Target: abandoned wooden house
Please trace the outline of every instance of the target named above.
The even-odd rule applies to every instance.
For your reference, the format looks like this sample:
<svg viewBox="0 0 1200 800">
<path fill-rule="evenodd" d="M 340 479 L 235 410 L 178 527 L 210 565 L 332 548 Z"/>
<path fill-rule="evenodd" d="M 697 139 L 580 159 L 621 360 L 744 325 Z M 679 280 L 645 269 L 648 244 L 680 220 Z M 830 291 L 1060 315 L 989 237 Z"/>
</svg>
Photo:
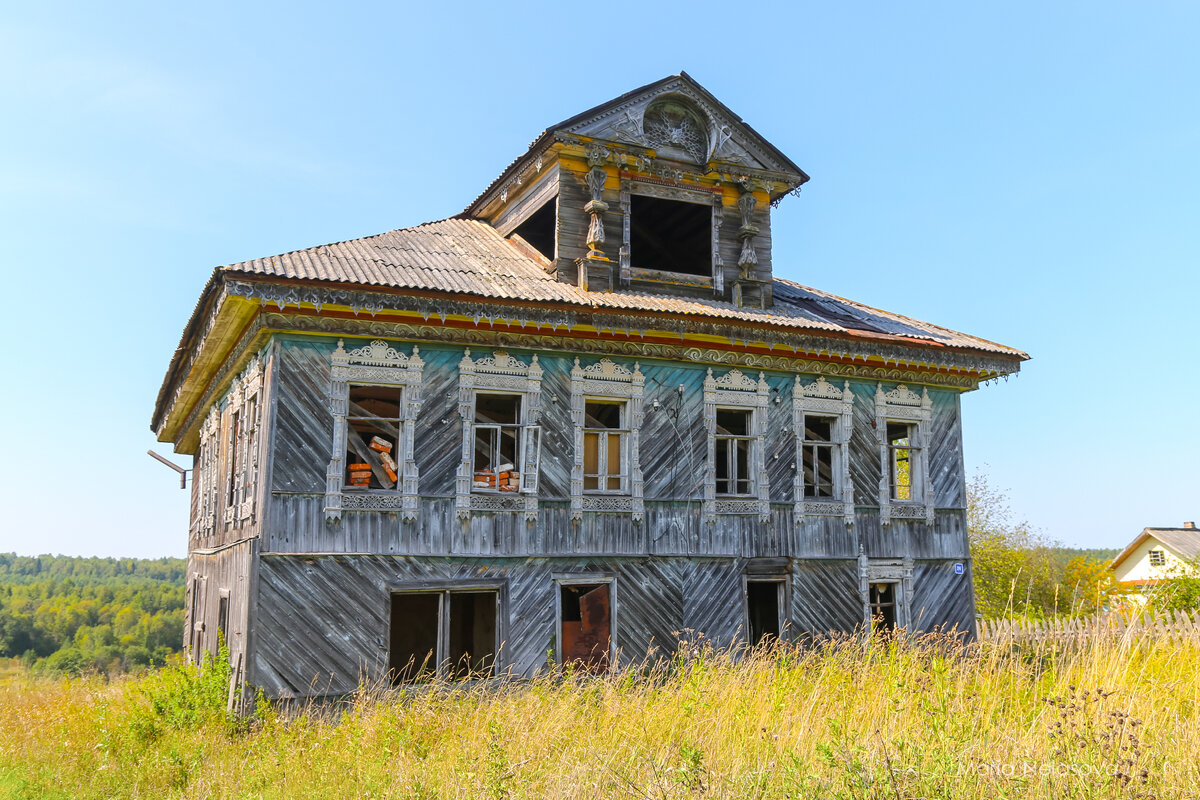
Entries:
<svg viewBox="0 0 1200 800">
<path fill-rule="evenodd" d="M 721 644 L 885 626 L 974 630 L 959 398 L 982 382 L 1018 371 L 1024 352 L 852 302 L 775 276 L 774 265 L 818 283 L 821 265 L 795 265 L 771 247 L 771 215 L 809 176 L 685 73 L 653 83 L 552 126 L 455 218 L 218 268 L 207 284 L 165 376 L 151 424 L 159 438 L 193 459 L 186 644 L 197 657 L 225 636 L 247 682 L 275 697 L 347 693 L 367 677 L 505 671 L 528 676 L 553 661 L 577 660 L 596 670 L 672 649 L 679 631 L 701 632 Z"/>
</svg>

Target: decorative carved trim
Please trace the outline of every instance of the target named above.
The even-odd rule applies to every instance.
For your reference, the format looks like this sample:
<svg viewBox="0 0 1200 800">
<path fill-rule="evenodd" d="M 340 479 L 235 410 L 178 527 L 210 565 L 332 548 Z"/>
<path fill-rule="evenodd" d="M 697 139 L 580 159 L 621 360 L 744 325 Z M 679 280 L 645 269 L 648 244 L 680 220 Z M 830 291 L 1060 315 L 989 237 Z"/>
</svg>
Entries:
<svg viewBox="0 0 1200 800">
<path fill-rule="evenodd" d="M 456 472 L 456 517 L 461 521 L 469 520 L 471 510 L 500 511 L 524 510 L 527 523 L 536 523 L 538 508 L 538 480 L 540 445 L 541 382 L 543 371 L 535 353 L 528 364 L 500 349 L 490 355 L 473 360 L 468 347 L 459 363 L 459 399 L 458 406 L 463 432 L 460 462 Z M 522 395 L 521 411 L 522 439 L 520 494 L 517 498 L 496 494 L 473 492 L 474 417 L 477 391 L 498 391 Z"/>
<path fill-rule="evenodd" d="M 220 439 L 220 425 L 221 411 L 219 406 L 214 404 L 210 408 L 200 431 L 200 445 L 194 478 L 198 482 L 199 505 L 196 532 L 202 542 L 215 533 L 218 502 L 218 474 Z"/>
<path fill-rule="evenodd" d="M 618 275 L 620 287 L 628 287 L 631 282 L 631 253 L 630 249 L 631 231 L 631 198 L 628 183 L 622 180 L 619 197 L 620 209 L 622 217 L 622 242 L 619 252 L 619 270 Z"/>
<path fill-rule="evenodd" d="M 743 276 L 748 276 L 749 268 L 759 264 L 754 244 L 754 237 L 760 232 L 760 228 L 753 224 L 753 214 L 758 202 L 752 191 L 745 191 L 739 197 L 737 202 L 742 222 L 738 235 L 742 242 L 742 247 L 737 264 L 742 271 Z"/>
<path fill-rule="evenodd" d="M 883 392 L 882 383 L 878 383 L 875 398 L 876 415 L 875 426 L 880 455 L 879 503 L 881 524 L 887 526 L 892 518 L 920 519 L 922 515 L 928 525 L 933 526 L 935 515 L 935 502 L 929 478 L 929 429 L 932 417 L 932 402 L 925 388 L 919 396 L 902 383 L 889 392 Z M 887 424 L 888 420 L 914 423 L 916 432 L 910 452 L 915 454 L 910 465 L 910 477 L 916 499 L 912 502 L 893 501 L 891 497 Z"/>
<path fill-rule="evenodd" d="M 769 486 L 765 460 L 769 387 L 761 371 L 756 382 L 736 368 L 716 379 L 710 367 L 704 382 L 704 422 L 707 433 L 707 456 L 704 486 L 703 514 L 706 522 L 713 525 L 716 513 L 758 513 L 761 523 L 770 521 Z M 751 428 L 754 438 L 750 462 L 754 477 L 754 490 L 757 500 L 730 499 L 718 501 L 716 493 L 716 414 L 718 406 L 739 408 L 752 411 Z"/>
<path fill-rule="evenodd" d="M 796 525 L 802 525 L 806 515 L 841 515 L 848 527 L 854 524 L 854 487 L 850 469 L 849 444 L 853 427 L 853 409 L 854 395 L 847 380 L 840 389 L 821 376 L 808 385 L 802 385 L 798 375 L 793 382 L 793 432 L 795 445 L 794 518 Z M 806 501 L 803 474 L 803 447 L 806 414 L 832 416 L 836 423 L 832 426 L 834 497 L 827 501 Z"/>
<path fill-rule="evenodd" d="M 400 511 L 402 520 L 407 523 L 417 520 L 419 504 L 419 475 L 414 456 L 415 422 L 422 400 L 424 360 L 419 357 L 419 347 L 414 344 L 411 356 L 406 356 L 380 338 L 348 352 L 344 347 L 344 341 L 340 339 L 331 356 L 331 376 L 328 400 L 334 423 L 331 456 L 327 470 L 324 512 L 328 522 L 339 521 L 343 510 Z M 349 412 L 349 389 L 351 384 L 379 384 L 400 387 L 402 404 L 400 421 L 397 486 L 394 490 L 345 491 L 345 455 L 349 433 L 346 420 Z"/>
<path fill-rule="evenodd" d="M 606 357 L 583 368 L 576 357 L 571 373 L 571 408 L 574 431 L 574 455 L 571 480 L 571 503 L 572 519 L 580 521 L 584 510 L 630 511 L 636 524 L 644 520 L 643 492 L 644 485 L 640 461 L 640 431 L 643 421 L 644 377 L 636 361 L 632 370 Z M 588 397 L 612 398 L 626 400 L 626 417 L 629 431 L 627 435 L 630 490 L 628 497 L 605 495 L 589 495 L 584 493 L 584 438 L 585 404 Z M 623 501 L 616 503 L 604 503 L 599 501 L 609 499 Z"/>
<path fill-rule="evenodd" d="M 679 96 L 665 95 L 657 98 L 648 104 L 643 114 L 642 129 L 645 142 L 662 154 L 675 155 L 698 164 L 706 163 L 710 149 L 710 124 L 693 104 Z"/>
<path fill-rule="evenodd" d="M 860 584 L 860 595 L 862 603 L 864 630 L 871 631 L 872 621 L 870 605 L 870 584 L 878 582 L 895 583 L 899 588 L 895 598 L 897 627 L 907 629 L 912 626 L 911 607 L 913 595 L 913 577 L 914 563 L 911 558 L 869 558 L 861 551 L 858 560 Z"/>
</svg>

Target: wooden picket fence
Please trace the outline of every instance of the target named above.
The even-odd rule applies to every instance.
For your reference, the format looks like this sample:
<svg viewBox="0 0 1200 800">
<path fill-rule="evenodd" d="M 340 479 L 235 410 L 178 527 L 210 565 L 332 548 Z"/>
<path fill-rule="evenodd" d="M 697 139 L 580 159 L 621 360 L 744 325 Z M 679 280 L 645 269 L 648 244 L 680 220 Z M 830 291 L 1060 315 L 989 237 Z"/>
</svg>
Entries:
<svg viewBox="0 0 1200 800">
<path fill-rule="evenodd" d="M 981 620 L 977 626 L 981 640 L 1003 643 L 1059 642 L 1067 643 L 1082 642 L 1102 638 L 1126 641 L 1141 638 L 1162 638 L 1200 642 L 1200 610 L 1171 612 L 1165 615 L 1131 612 L 1112 612 L 1094 617 L 1078 618 L 1059 617 L 1041 620 L 1007 619 Z"/>
</svg>

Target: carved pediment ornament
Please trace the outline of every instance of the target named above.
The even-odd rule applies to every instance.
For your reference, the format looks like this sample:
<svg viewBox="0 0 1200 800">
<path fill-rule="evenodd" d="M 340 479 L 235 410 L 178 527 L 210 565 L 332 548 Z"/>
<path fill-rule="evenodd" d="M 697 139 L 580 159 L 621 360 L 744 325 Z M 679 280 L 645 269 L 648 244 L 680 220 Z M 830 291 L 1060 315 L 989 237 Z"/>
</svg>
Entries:
<svg viewBox="0 0 1200 800">
<path fill-rule="evenodd" d="M 670 149 L 684 153 L 697 163 L 707 162 L 709 150 L 708 124 L 699 113 L 680 99 L 673 97 L 665 97 L 651 103 L 647 108 L 642 121 L 642 128 L 647 144 L 656 149 Z"/>
<path fill-rule="evenodd" d="M 344 350 L 344 341 L 339 339 L 337 347 L 332 356 L 333 364 L 360 364 L 376 366 L 387 366 L 408 367 L 409 357 L 398 351 L 382 340 L 375 340 L 366 345 L 349 351 Z M 420 348 L 413 346 L 413 357 L 417 356 Z"/>
</svg>

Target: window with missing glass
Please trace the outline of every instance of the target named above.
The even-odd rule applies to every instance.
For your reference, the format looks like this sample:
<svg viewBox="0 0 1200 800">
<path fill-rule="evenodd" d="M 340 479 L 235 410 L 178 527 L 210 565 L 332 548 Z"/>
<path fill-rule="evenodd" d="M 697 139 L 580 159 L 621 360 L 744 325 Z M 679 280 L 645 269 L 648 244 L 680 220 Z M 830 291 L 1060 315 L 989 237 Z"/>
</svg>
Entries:
<svg viewBox="0 0 1200 800">
<path fill-rule="evenodd" d="M 881 522 L 886 525 L 893 519 L 923 519 L 928 524 L 934 523 L 935 511 L 933 493 L 929 480 L 927 437 L 932 418 L 932 402 L 926 389 L 919 396 L 902 383 L 886 393 L 880 383 L 876 391 L 876 428 L 880 457 L 879 499 Z"/>
<path fill-rule="evenodd" d="M 463 434 L 461 461 L 456 473 L 455 515 L 461 520 L 468 519 L 472 511 L 523 511 L 528 522 L 536 521 L 541 439 L 540 417 L 542 369 L 535 354 L 525 361 L 502 350 L 475 359 L 468 348 L 459 364 L 459 410 Z"/>
<path fill-rule="evenodd" d="M 916 466 L 921 454 L 921 449 L 917 442 L 916 425 L 912 423 L 896 422 L 888 421 L 886 431 L 888 454 L 888 477 L 891 499 L 898 501 L 915 501 L 920 499 L 922 488 L 917 480 L 918 474 Z"/>
<path fill-rule="evenodd" d="M 520 490 L 521 471 L 518 465 L 523 443 L 522 408 L 522 395 L 477 393 L 475 400 L 473 475 L 472 492 L 516 492 Z"/>
<path fill-rule="evenodd" d="M 417 512 L 418 471 L 413 455 L 416 415 L 420 407 L 424 363 L 415 345 L 410 356 L 380 339 L 346 351 L 342 340 L 333 352 L 329 402 L 334 422 L 332 454 L 327 472 L 325 511 L 327 519 L 338 520 L 343 511 L 398 511 L 406 522 L 415 520 Z"/>
</svg>

